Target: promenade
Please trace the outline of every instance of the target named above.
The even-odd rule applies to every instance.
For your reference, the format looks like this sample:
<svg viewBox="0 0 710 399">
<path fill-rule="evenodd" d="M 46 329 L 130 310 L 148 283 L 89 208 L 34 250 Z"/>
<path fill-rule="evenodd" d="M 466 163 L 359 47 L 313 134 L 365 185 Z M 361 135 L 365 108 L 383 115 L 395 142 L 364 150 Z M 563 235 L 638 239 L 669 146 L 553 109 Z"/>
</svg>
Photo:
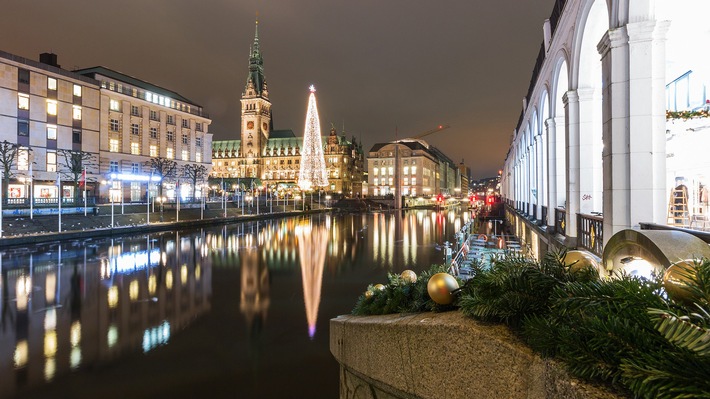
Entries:
<svg viewBox="0 0 710 399">
<path fill-rule="evenodd" d="M 98 214 L 93 214 L 90 207 L 85 217 L 83 213 L 61 215 L 61 233 L 58 215 L 35 215 L 32 219 L 28 216 L 17 217 L 4 215 L 2 219 L 2 236 L 0 240 L 0 246 L 19 245 L 68 239 L 126 234 L 136 232 L 159 231 L 183 228 L 270 218 L 313 212 L 319 212 L 329 209 L 315 202 L 311 205 L 307 200 L 305 210 L 300 202 L 294 207 L 293 202 L 275 204 L 261 203 L 257 211 L 256 205 L 239 207 L 234 203 L 226 202 L 226 211 L 220 201 L 207 203 L 205 209 L 182 206 L 179 212 L 172 206 L 165 206 L 161 212 L 157 205 L 148 210 L 146 204 L 115 204 L 113 208 L 109 205 L 98 205 Z"/>
</svg>

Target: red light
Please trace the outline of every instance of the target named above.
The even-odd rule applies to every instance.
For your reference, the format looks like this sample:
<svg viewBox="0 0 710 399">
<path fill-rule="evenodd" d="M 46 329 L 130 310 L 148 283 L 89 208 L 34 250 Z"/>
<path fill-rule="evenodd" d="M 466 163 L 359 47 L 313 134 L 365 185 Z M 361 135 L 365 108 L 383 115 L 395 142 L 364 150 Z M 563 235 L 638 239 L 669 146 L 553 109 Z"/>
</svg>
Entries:
<svg viewBox="0 0 710 399">
<path fill-rule="evenodd" d="M 443 201 L 443 197 L 440 193 L 437 197 L 437 202 L 441 202 Z"/>
</svg>

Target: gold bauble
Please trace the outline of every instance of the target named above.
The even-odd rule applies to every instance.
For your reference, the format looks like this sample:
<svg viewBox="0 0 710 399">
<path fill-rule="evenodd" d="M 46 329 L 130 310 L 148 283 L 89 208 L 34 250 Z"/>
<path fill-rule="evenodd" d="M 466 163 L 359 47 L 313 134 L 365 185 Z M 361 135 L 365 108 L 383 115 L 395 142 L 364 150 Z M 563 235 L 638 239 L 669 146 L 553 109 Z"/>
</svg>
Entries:
<svg viewBox="0 0 710 399">
<path fill-rule="evenodd" d="M 663 285 L 665 290 L 669 297 L 675 301 L 681 302 L 687 304 L 691 304 L 698 299 L 687 286 L 693 284 L 692 279 L 695 275 L 695 261 L 691 260 L 684 260 L 675 263 L 669 266 L 664 273 L 663 280 Z"/>
<path fill-rule="evenodd" d="M 459 285 L 456 279 L 451 275 L 447 273 L 437 273 L 430 278 L 427 285 L 427 291 L 432 300 L 438 304 L 445 305 L 451 304 L 454 300 L 454 296 L 452 292 L 458 289 Z"/>
<path fill-rule="evenodd" d="M 597 260 L 593 258 L 590 254 L 584 251 L 572 250 L 566 253 L 563 260 L 564 264 L 569 268 L 569 271 L 573 273 L 581 271 L 591 266 L 594 270 L 600 270 Z"/>
<path fill-rule="evenodd" d="M 400 275 L 401 279 L 409 283 L 413 283 L 417 281 L 417 276 L 415 272 L 411 270 L 404 270 Z"/>
<path fill-rule="evenodd" d="M 382 284 L 376 284 L 373 288 L 374 290 L 381 291 L 385 290 L 386 287 Z"/>
<path fill-rule="evenodd" d="M 369 290 L 365 292 L 365 297 L 368 299 L 372 298 L 374 294 L 374 292 L 370 290 Z"/>
</svg>

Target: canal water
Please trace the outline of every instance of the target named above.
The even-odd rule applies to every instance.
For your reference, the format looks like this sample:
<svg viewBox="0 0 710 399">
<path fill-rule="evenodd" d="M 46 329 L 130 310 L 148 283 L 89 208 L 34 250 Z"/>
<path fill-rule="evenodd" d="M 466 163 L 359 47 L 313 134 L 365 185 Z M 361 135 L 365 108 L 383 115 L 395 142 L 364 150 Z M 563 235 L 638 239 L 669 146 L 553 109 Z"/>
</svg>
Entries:
<svg viewBox="0 0 710 399">
<path fill-rule="evenodd" d="M 468 212 L 419 210 L 348 215 L 318 215 L 108 239 L 95 239 L 2 249 L 0 263 L 0 398 L 337 398 L 339 394 L 339 368 L 329 351 L 329 319 L 350 312 L 358 297 L 370 283 L 386 283 L 387 272 L 398 273 L 408 268 L 418 272 L 444 260 L 443 243 L 452 239 L 469 218 Z"/>
</svg>

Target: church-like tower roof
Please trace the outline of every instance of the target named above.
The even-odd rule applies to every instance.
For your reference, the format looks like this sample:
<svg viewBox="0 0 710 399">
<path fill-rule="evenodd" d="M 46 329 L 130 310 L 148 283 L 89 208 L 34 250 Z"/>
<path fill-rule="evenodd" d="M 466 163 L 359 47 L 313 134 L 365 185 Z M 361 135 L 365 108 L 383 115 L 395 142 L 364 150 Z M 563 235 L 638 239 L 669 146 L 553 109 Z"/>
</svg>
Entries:
<svg viewBox="0 0 710 399">
<path fill-rule="evenodd" d="M 257 95 L 262 95 L 266 90 L 266 81 L 264 76 L 263 63 L 263 59 L 260 50 L 258 32 L 258 19 L 256 22 L 254 43 L 251 47 L 249 65 L 249 73 L 245 88 L 246 93 L 251 83 Z"/>
</svg>

